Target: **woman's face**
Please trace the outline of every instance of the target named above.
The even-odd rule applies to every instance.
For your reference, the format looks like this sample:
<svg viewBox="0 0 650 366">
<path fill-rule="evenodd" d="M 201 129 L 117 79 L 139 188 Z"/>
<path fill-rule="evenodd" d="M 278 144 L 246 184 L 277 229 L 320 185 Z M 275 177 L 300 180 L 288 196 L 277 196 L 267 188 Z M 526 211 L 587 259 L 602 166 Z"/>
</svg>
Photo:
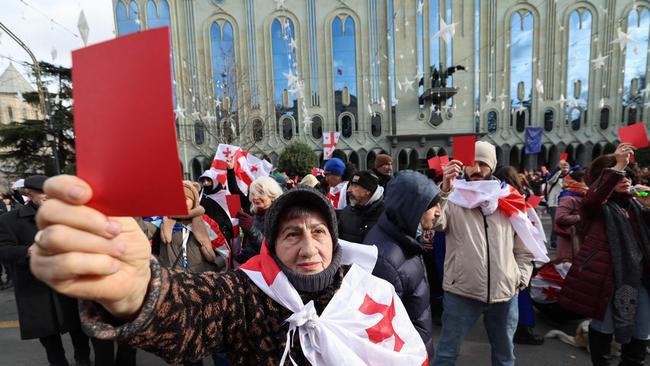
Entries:
<svg viewBox="0 0 650 366">
<path fill-rule="evenodd" d="M 284 265 L 292 271 L 297 273 L 311 275 L 320 273 L 330 265 L 333 251 L 333 244 L 331 236 L 325 220 L 320 214 L 314 212 L 302 217 L 286 221 L 281 224 L 276 238 L 275 251 L 277 256 Z"/>
<path fill-rule="evenodd" d="M 620 193 L 624 193 L 629 192 L 632 186 L 632 181 L 630 177 L 626 176 L 625 177 L 620 179 L 616 186 L 615 185 L 614 191 Z"/>
<path fill-rule="evenodd" d="M 270 207 L 273 202 L 272 198 L 268 196 L 261 195 L 259 196 L 252 196 L 251 201 L 254 207 L 256 212 L 265 212 Z"/>
</svg>

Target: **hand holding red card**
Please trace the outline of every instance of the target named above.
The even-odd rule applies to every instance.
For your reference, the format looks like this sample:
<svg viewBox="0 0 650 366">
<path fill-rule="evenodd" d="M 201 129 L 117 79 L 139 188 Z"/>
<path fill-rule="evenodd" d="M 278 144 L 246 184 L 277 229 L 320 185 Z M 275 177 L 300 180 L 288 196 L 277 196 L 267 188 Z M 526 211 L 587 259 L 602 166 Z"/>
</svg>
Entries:
<svg viewBox="0 0 650 366">
<path fill-rule="evenodd" d="M 240 196 L 237 194 L 234 194 L 230 195 L 226 195 L 226 200 L 229 212 L 231 217 L 234 218 L 240 213 L 242 213 L 242 209 L 241 205 Z"/>
<path fill-rule="evenodd" d="M 73 52 L 74 116 L 78 176 L 90 184 L 93 190 L 93 198 L 87 205 L 109 216 L 170 216 L 187 214 L 176 142 L 172 101 L 172 92 L 169 33 L 167 27 L 141 32 L 78 50 Z"/>
<path fill-rule="evenodd" d="M 560 161 L 568 161 L 568 153 L 564 152 L 562 153 L 560 153 Z"/>
<path fill-rule="evenodd" d="M 630 143 L 634 145 L 637 149 L 646 147 L 650 145 L 647 135 L 645 127 L 643 123 L 635 123 L 635 124 L 620 128 L 618 129 L 619 136 L 621 143 Z"/>
<path fill-rule="evenodd" d="M 453 139 L 453 158 L 462 162 L 464 166 L 469 166 L 474 165 L 475 151 L 476 136 L 472 135 L 468 136 L 455 136 Z"/>
</svg>

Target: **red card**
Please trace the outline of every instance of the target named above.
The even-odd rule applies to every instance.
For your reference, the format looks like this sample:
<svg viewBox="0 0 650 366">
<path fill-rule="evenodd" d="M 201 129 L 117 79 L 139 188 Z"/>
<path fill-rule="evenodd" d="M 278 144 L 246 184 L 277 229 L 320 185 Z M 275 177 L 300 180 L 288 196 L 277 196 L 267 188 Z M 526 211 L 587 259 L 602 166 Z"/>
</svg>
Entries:
<svg viewBox="0 0 650 366">
<path fill-rule="evenodd" d="M 449 162 L 449 157 L 446 155 L 442 156 L 440 156 L 440 163 L 442 168 L 444 168 Z"/>
<path fill-rule="evenodd" d="M 137 33 L 72 52 L 74 95 L 74 123 L 75 127 L 78 176 L 90 184 L 93 190 L 93 198 L 88 205 L 110 216 L 170 216 L 187 214 L 175 133 L 172 92 L 169 33 L 167 27 Z M 156 170 L 148 169 L 153 161 Z M 154 179 L 156 184 L 147 184 Z"/>
<path fill-rule="evenodd" d="M 238 214 L 242 212 L 240 197 L 237 193 L 233 195 L 225 195 L 229 212 L 231 217 L 233 218 L 237 216 Z"/>
<path fill-rule="evenodd" d="M 564 161 L 568 161 L 568 153 L 564 152 L 562 153 L 560 153 L 560 158 L 561 162 L 562 160 Z"/>
<path fill-rule="evenodd" d="M 528 199 L 528 205 L 529 203 L 531 207 L 536 208 L 541 202 L 543 197 L 535 195 L 531 195 Z"/>
<path fill-rule="evenodd" d="M 465 166 L 469 166 L 474 165 L 476 136 L 472 135 L 468 136 L 453 136 L 453 158 L 462 162 Z"/>
<path fill-rule="evenodd" d="M 621 143 L 630 143 L 634 145 L 637 149 L 646 147 L 650 145 L 647 135 L 645 127 L 643 123 L 636 123 L 631 125 L 624 127 L 618 129 L 619 136 Z"/>
<path fill-rule="evenodd" d="M 444 166 L 448 164 L 449 160 L 448 156 L 435 156 L 429 159 L 428 160 L 428 164 L 429 168 L 435 170 L 440 173 L 442 174 Z"/>
</svg>

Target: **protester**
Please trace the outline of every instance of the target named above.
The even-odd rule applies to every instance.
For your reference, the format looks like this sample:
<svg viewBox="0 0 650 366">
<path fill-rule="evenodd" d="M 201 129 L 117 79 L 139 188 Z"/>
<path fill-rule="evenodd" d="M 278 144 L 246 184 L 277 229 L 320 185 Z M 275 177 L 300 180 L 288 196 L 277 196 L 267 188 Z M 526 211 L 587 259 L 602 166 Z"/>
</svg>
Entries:
<svg viewBox="0 0 650 366">
<path fill-rule="evenodd" d="M 7 193 L 3 193 L 1 197 L 2 197 L 2 202 L 0 205 L 0 215 L 4 213 L 9 212 L 16 209 L 19 205 L 13 201 L 11 195 Z"/>
<path fill-rule="evenodd" d="M 57 293 L 35 277 L 30 271 L 31 256 L 33 252 L 31 246 L 34 241 L 37 230 L 35 216 L 48 197 L 43 192 L 43 186 L 47 176 L 35 175 L 25 179 L 24 188 L 29 198 L 29 204 L 0 216 L 0 260 L 12 263 L 16 306 L 17 304 L 21 339 L 38 339 L 45 349 L 49 364 L 59 366 L 68 365 L 60 334 L 69 332 L 74 349 L 74 357 L 78 365 L 90 365 L 90 354 L 89 339 L 81 330 L 77 308 L 77 300 Z M 79 220 L 85 220 L 80 215 Z M 53 273 L 56 277 L 59 273 Z"/>
<path fill-rule="evenodd" d="M 559 201 L 559 196 L 563 189 L 563 178 L 570 172 L 570 165 L 566 161 L 562 160 L 559 163 L 557 168 L 552 172 L 548 173 L 548 178 L 546 184 L 546 199 L 548 207 L 548 211 L 551 217 L 553 223 L 555 220 L 555 215 Z M 557 238 L 556 233 L 552 230 L 550 241 L 551 241 L 550 245 L 553 249 L 557 247 Z"/>
<path fill-rule="evenodd" d="M 191 272 L 224 271 L 228 268 L 230 260 L 230 250 L 223 235 L 220 231 L 217 224 L 206 216 L 204 208 L 199 203 L 199 196 L 196 185 L 189 181 L 183 181 L 183 186 L 188 213 L 187 215 L 168 217 L 163 217 L 160 228 L 157 232 L 161 243 L 159 256 L 161 265 L 169 268 L 190 270 Z"/>
<path fill-rule="evenodd" d="M 13 286 L 11 275 L 11 265 L 8 261 L 6 262 L 0 260 L 0 290 L 8 289 Z M 17 205 L 12 199 L 11 194 L 2 194 L 2 204 L 0 204 L 0 215 L 11 211 L 17 209 Z M 4 272 L 5 276 L 2 276 Z"/>
<path fill-rule="evenodd" d="M 384 205 L 383 198 L 384 188 L 379 185 L 379 178 L 371 171 L 362 171 L 355 174 L 349 183 L 347 190 L 347 195 L 350 201 L 350 205 L 346 206 L 343 210 L 338 211 L 339 237 L 344 240 L 359 243 L 363 242 L 366 235 L 375 224 L 384 209 Z"/>
<path fill-rule="evenodd" d="M 205 214 L 212 220 L 218 224 L 220 232 L 222 233 L 227 243 L 231 248 L 231 252 L 236 254 L 240 252 L 241 248 L 235 238 L 239 236 L 239 232 L 235 233 L 225 197 L 228 193 L 224 188 L 222 184 L 218 181 L 216 172 L 211 169 L 204 172 L 199 179 L 201 184 L 200 201 L 200 206 L 205 209 Z"/>
<path fill-rule="evenodd" d="M 253 215 L 242 213 L 238 214 L 239 224 L 244 233 L 244 239 L 241 253 L 237 258 L 240 263 L 243 263 L 250 258 L 259 254 L 264 238 L 264 230 L 266 213 L 273 203 L 283 192 L 277 182 L 272 178 L 267 176 L 258 178 L 252 182 L 249 188 L 249 196 L 252 206 Z"/>
<path fill-rule="evenodd" d="M 329 188 L 327 196 L 335 209 L 339 210 L 345 208 L 348 203 L 347 191 L 348 181 L 343 177 L 350 172 L 346 172 L 347 166 L 340 158 L 330 158 L 324 166 L 326 181 Z"/>
<path fill-rule="evenodd" d="M 433 359 L 434 351 L 432 335 L 433 327 L 430 306 L 430 291 L 422 256 L 423 248 L 417 240 L 418 231 L 430 230 L 440 214 L 439 195 L 440 191 L 431 180 L 418 172 L 406 171 L 399 174 L 388 183 L 385 196 L 385 210 L 374 227 L 365 238 L 364 243 L 377 246 L 379 255 L 373 274 L 390 282 L 404 303 L 410 318 L 425 343 L 429 355 Z"/>
<path fill-rule="evenodd" d="M 218 350 L 225 350 L 232 365 L 316 364 L 321 365 L 368 364 L 420 365 L 426 363 L 426 350 L 418 334 L 407 318 L 404 307 L 390 285 L 366 272 L 374 266 L 376 250 L 372 247 L 338 242 L 336 216 L 333 208 L 324 197 L 312 189 L 302 188 L 291 190 L 276 200 L 267 213 L 264 250 L 239 270 L 222 274 L 208 273 L 198 274 L 161 268 L 158 261 L 150 256 L 150 245 L 133 219 L 125 218 L 106 218 L 103 214 L 83 205 L 91 199 L 91 190 L 85 182 L 73 176 L 58 176 L 47 183 L 45 190 L 53 198 L 43 207 L 38 219 L 43 231 L 33 248 L 32 272 L 59 292 L 96 302 L 83 302 L 82 316 L 87 332 L 98 337 L 112 339 L 153 352 L 173 364 L 199 359 Z M 378 313 L 388 321 L 388 326 L 367 333 L 377 325 Z M 389 337 L 394 341 L 381 342 Z"/>
<path fill-rule="evenodd" d="M 484 324 L 489 337 L 492 350 L 491 359 L 493 365 L 514 365 L 513 338 L 517 326 L 518 312 L 516 296 L 520 290 L 526 287 L 530 279 L 534 257 L 529 246 L 537 243 L 524 243 L 504 208 L 509 207 L 519 207 L 525 204 L 520 194 L 501 197 L 501 184 L 491 176 L 497 164 L 495 147 L 489 143 L 480 141 L 475 144 L 475 165 L 463 167 L 461 161 L 453 160 L 444 168 L 441 199 L 444 210 L 433 229 L 446 232 L 446 244 L 445 269 L 443 287 L 445 291 L 443 303 L 442 330 L 436 353 L 435 365 L 452 365 L 456 362 L 461 344 L 480 316 L 484 315 Z M 465 201 L 457 192 L 461 187 L 477 199 L 472 202 Z M 456 181 L 457 176 L 462 172 L 467 181 Z M 508 198 L 516 201 L 506 206 Z M 506 200 L 503 205 L 499 205 L 499 199 Z"/>
<path fill-rule="evenodd" d="M 379 177 L 380 183 L 382 187 L 386 188 L 388 183 L 392 177 L 393 173 L 393 164 L 392 157 L 387 154 L 378 154 L 375 159 L 373 172 Z"/>
<path fill-rule="evenodd" d="M 12 184 L 11 189 L 11 195 L 14 202 L 18 205 L 22 205 L 26 204 L 27 198 L 27 197 L 22 194 L 22 190 L 24 186 L 24 179 L 20 179 L 18 180 Z"/>
<path fill-rule="evenodd" d="M 646 210 L 650 205 L 650 197 L 637 196 L 630 190 L 634 188 L 643 192 L 650 192 L 649 186 L 635 185 L 636 173 L 629 160 L 634 152 L 634 145 L 622 142 L 613 155 L 603 155 L 592 162 L 587 172 L 589 189 L 582 202 L 581 219 L 584 229 L 585 239 L 565 280 L 559 299 L 560 304 L 566 308 L 591 319 L 589 331 L 589 341 L 592 363 L 596 365 L 610 365 L 610 347 L 613 335 L 621 345 L 621 365 L 644 365 L 646 356 L 646 349 L 650 335 L 650 300 L 647 287 L 650 283 L 650 232 Z"/>
<path fill-rule="evenodd" d="M 573 262 L 574 256 L 579 252 L 580 244 L 582 240 L 582 225 L 580 225 L 580 210 L 582 206 L 582 201 L 587 192 L 588 188 L 584 181 L 585 169 L 576 169 L 565 177 L 564 191 L 560 194 L 559 204 L 555 216 L 555 220 L 553 224 L 553 229 L 557 236 L 557 243 L 556 260 Z"/>
<path fill-rule="evenodd" d="M 306 186 L 307 186 L 320 190 L 320 186 L 319 188 L 320 183 L 316 177 L 312 174 L 306 174 L 301 180 L 299 184 Z"/>
</svg>

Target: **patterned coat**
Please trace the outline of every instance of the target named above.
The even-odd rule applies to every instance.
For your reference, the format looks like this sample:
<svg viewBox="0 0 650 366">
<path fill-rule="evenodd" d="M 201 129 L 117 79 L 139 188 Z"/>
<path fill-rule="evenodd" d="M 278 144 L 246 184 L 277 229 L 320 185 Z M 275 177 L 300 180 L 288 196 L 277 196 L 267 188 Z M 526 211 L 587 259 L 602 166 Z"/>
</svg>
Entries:
<svg viewBox="0 0 650 366">
<path fill-rule="evenodd" d="M 206 357 L 217 352 L 225 352 L 231 365 L 278 365 L 286 345 L 288 325 L 283 322 L 292 314 L 265 294 L 241 270 L 231 271 L 221 275 L 211 272 L 196 274 L 162 268 L 156 259 L 151 259 L 152 280 L 141 312 L 133 321 L 121 325 L 100 306 L 90 302 L 83 302 L 81 313 L 82 323 L 87 334 L 100 339 L 111 339 L 154 353 L 172 364 L 186 363 Z M 329 287 L 319 293 L 301 293 L 302 300 L 306 303 L 313 299 L 319 316 L 340 287 L 349 266 L 342 266 Z M 290 353 L 292 358 L 300 365 L 308 364 L 301 350 L 299 338 L 296 333 Z M 288 358 L 284 365 L 290 365 Z"/>
</svg>

